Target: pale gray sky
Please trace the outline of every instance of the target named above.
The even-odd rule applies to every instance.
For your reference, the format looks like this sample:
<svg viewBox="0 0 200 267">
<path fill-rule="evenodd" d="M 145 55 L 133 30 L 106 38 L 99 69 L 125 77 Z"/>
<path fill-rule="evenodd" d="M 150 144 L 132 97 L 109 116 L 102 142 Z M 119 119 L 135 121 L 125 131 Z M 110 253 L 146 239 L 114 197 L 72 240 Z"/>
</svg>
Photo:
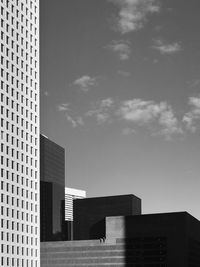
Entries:
<svg viewBox="0 0 200 267">
<path fill-rule="evenodd" d="M 143 199 L 143 213 L 185 210 L 200 219 L 200 212 L 199 208 L 200 198 L 199 190 L 200 186 L 200 53 L 199 17 L 200 2 L 196 0 L 131 0 L 41 0 L 41 132 L 66 149 L 67 186 L 86 190 L 88 196 L 98 196 L 133 193 Z"/>
</svg>

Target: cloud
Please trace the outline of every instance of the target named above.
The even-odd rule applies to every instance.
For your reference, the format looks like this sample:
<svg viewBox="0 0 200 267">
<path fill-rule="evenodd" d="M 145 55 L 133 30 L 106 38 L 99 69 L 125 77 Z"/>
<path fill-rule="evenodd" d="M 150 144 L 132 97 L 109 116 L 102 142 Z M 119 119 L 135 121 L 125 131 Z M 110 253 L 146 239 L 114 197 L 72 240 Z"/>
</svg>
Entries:
<svg viewBox="0 0 200 267">
<path fill-rule="evenodd" d="M 106 98 L 108 99 L 104 99 L 100 101 L 100 107 L 103 108 L 107 108 L 111 107 L 114 103 L 114 100 L 111 98 Z"/>
<path fill-rule="evenodd" d="M 127 41 L 121 40 L 115 41 L 117 40 L 113 40 L 111 44 L 110 44 L 105 47 L 107 48 L 114 52 L 118 55 L 120 60 L 125 61 L 123 60 L 128 60 L 130 58 L 131 52 L 130 43 Z"/>
<path fill-rule="evenodd" d="M 157 103 L 153 101 L 147 101 L 140 99 L 134 99 L 132 100 L 128 100 L 123 102 L 117 112 L 118 116 L 127 121 L 131 122 L 135 125 L 139 125 L 140 126 L 156 124 L 159 126 L 159 130 L 156 126 L 156 133 L 163 135 L 168 139 L 170 138 L 172 134 L 179 134 L 183 133 L 182 129 L 178 122 L 177 118 L 175 116 L 171 106 L 164 102 Z"/>
<path fill-rule="evenodd" d="M 158 39 L 153 41 L 155 42 L 154 43 L 153 48 L 157 50 L 163 55 L 170 54 L 174 54 L 181 51 L 182 49 L 179 43 L 176 42 L 172 43 L 168 44 L 170 43 L 164 43 L 162 40 Z"/>
<path fill-rule="evenodd" d="M 197 121 L 199 121 L 200 119 L 200 96 L 198 97 L 189 97 L 188 103 L 190 107 L 190 111 L 184 115 L 183 119 L 183 123 L 185 123 L 187 129 L 191 131 L 191 132 L 195 132 L 197 128 Z"/>
<path fill-rule="evenodd" d="M 96 85 L 96 79 L 95 77 L 91 77 L 87 75 L 85 75 L 81 77 L 76 79 L 73 83 L 73 85 L 77 86 L 84 92 L 88 92 L 91 87 Z"/>
<path fill-rule="evenodd" d="M 68 111 L 71 109 L 69 108 L 70 104 L 68 103 L 61 103 L 63 104 L 59 104 L 57 107 L 58 111 Z"/>
<path fill-rule="evenodd" d="M 195 78 L 197 79 L 194 79 L 190 81 L 187 82 L 189 86 L 193 88 L 198 87 L 199 87 L 200 83 L 200 79 L 199 78 Z"/>
<path fill-rule="evenodd" d="M 139 124 L 143 124 L 148 122 L 152 120 L 153 118 L 157 116 L 157 115 L 160 111 L 161 107 L 157 105 L 155 105 L 153 101 L 146 101 L 139 99 L 134 99 L 132 100 L 128 100 L 123 102 L 119 110 L 119 114 L 120 114 L 122 118 L 128 121 L 138 122 Z"/>
<path fill-rule="evenodd" d="M 62 103 L 57 106 L 57 110 L 60 112 L 64 112 L 64 114 L 68 122 L 69 121 L 74 129 L 75 128 L 78 126 L 80 126 L 84 125 L 84 124 L 83 120 L 81 116 L 76 116 L 72 115 L 73 113 L 71 108 L 70 107 L 71 104 L 69 103 Z"/>
<path fill-rule="evenodd" d="M 172 135 L 179 134 L 183 134 L 182 128 L 178 120 L 175 116 L 174 112 L 171 106 L 166 102 L 161 102 L 157 103 L 154 101 L 148 101 L 141 99 L 134 99 L 122 101 L 117 101 L 112 98 L 107 98 L 97 102 L 94 104 L 93 102 L 92 108 L 85 113 L 85 117 L 92 117 L 100 124 L 107 122 L 113 122 L 122 121 L 127 122 L 126 127 L 122 130 L 122 134 L 125 135 L 136 133 L 137 126 L 144 127 L 151 131 L 153 135 L 162 135 L 167 139 L 171 139 Z"/>
<path fill-rule="evenodd" d="M 82 125 L 80 126 L 84 125 L 84 123 L 82 117 L 79 117 L 73 118 L 68 114 L 66 112 L 65 116 L 66 115 L 67 120 L 71 123 L 73 128 L 75 128 L 80 125 Z"/>
<path fill-rule="evenodd" d="M 119 8 L 119 12 L 118 15 L 115 20 L 115 26 L 118 31 L 122 34 L 125 34 L 142 28 L 147 18 L 147 15 L 159 12 L 160 8 L 160 7 L 157 0 L 109 0 L 107 1 L 111 2 Z"/>
<path fill-rule="evenodd" d="M 136 134 L 136 130 L 131 128 L 124 128 L 122 131 L 123 136 L 124 135 L 127 135 Z"/>
<path fill-rule="evenodd" d="M 160 132 L 160 134 L 165 136 L 167 139 L 171 139 L 171 136 L 174 134 L 183 134 L 183 132 L 182 128 L 179 123 L 173 112 L 172 108 L 169 106 L 162 112 L 161 112 L 159 120 L 159 124 L 163 127 Z"/>
<path fill-rule="evenodd" d="M 49 96 L 49 92 L 48 91 L 44 91 L 44 94 L 47 98 Z"/>
<path fill-rule="evenodd" d="M 94 120 L 97 124 L 110 123 L 121 123 L 124 127 L 121 134 L 126 135 L 135 133 L 142 128 L 142 129 L 148 131 L 153 137 L 158 135 L 166 137 L 165 139 L 169 140 L 174 136 L 183 136 L 188 130 L 194 134 L 200 127 L 200 95 L 194 96 L 188 98 L 189 111 L 184 113 L 183 114 L 182 118 L 178 119 L 171 105 L 165 101 L 157 102 L 153 100 L 146 100 L 137 98 L 121 101 L 111 98 L 107 98 L 91 103 L 90 109 L 84 109 L 81 113 L 68 103 L 63 103 L 57 106 L 57 111 L 63 112 L 68 122 L 70 122 L 73 128 L 85 125 L 90 118 Z"/>
<path fill-rule="evenodd" d="M 119 69 L 117 73 L 122 76 L 126 77 L 130 77 L 131 75 L 131 73 L 127 71 L 120 70 Z"/>
<path fill-rule="evenodd" d="M 93 102 L 92 107 L 92 108 L 85 113 L 85 116 L 88 117 L 95 117 L 95 120 L 96 118 L 98 124 L 99 124 L 110 121 L 111 119 L 111 111 L 114 107 L 114 100 L 111 98 L 107 98 L 100 101 L 98 101 L 94 104 Z"/>
</svg>

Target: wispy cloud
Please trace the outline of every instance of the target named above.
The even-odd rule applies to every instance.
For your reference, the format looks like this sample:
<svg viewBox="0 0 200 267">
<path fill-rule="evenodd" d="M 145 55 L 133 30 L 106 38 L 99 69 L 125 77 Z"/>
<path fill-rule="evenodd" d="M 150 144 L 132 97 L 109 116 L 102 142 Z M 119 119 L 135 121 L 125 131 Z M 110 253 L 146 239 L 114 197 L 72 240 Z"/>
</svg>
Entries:
<svg viewBox="0 0 200 267">
<path fill-rule="evenodd" d="M 111 98 L 107 98 L 92 104 L 92 108 L 85 113 L 85 116 L 88 117 L 95 117 L 95 120 L 96 118 L 98 124 L 99 124 L 110 121 L 111 119 L 111 111 L 113 107 L 114 109 L 114 100 Z"/>
<path fill-rule="evenodd" d="M 107 48 L 114 52 L 118 55 L 120 60 L 125 61 L 123 60 L 128 60 L 131 54 L 131 52 L 130 43 L 127 41 L 121 40 L 115 41 L 117 40 L 113 40 L 111 44 L 110 44 L 105 47 Z"/>
<path fill-rule="evenodd" d="M 172 109 L 171 106 L 164 102 L 157 103 L 153 101 L 147 101 L 140 99 L 134 99 L 132 100 L 128 100 L 123 102 L 117 112 L 120 117 L 125 120 L 131 122 L 135 125 L 145 126 L 146 125 L 150 125 L 154 123 L 158 125 L 160 129 L 158 131 L 156 126 L 156 130 L 157 134 L 159 134 L 163 135 L 168 139 L 170 138 L 172 134 L 180 134 L 183 132 L 180 125 L 179 124 L 177 118 L 176 118 Z"/>
<path fill-rule="evenodd" d="M 67 119 L 71 124 L 73 128 L 76 128 L 78 126 L 83 126 L 84 124 L 82 117 L 71 118 L 73 117 L 67 113 L 65 115 Z"/>
<path fill-rule="evenodd" d="M 91 88 L 92 87 L 96 85 L 97 81 L 96 82 L 97 78 L 95 77 L 90 77 L 89 75 L 85 75 L 81 77 L 76 79 L 73 83 L 73 85 L 78 86 L 80 89 L 81 90 L 84 92 L 88 92 Z"/>
<path fill-rule="evenodd" d="M 134 134 L 142 129 L 149 132 L 153 136 L 161 135 L 165 137 L 165 139 L 169 140 L 174 136 L 183 136 L 188 130 L 194 134 L 200 127 L 200 95 L 198 96 L 193 96 L 188 98 L 189 111 L 182 113 L 183 115 L 178 119 L 174 110 L 169 103 L 165 101 L 157 102 L 153 100 L 146 100 L 137 98 L 120 101 L 117 99 L 107 98 L 91 103 L 90 108 L 84 110 L 80 113 L 68 103 L 63 103 L 57 106 L 57 111 L 64 113 L 65 116 L 68 122 L 70 122 L 73 128 L 80 126 L 86 126 L 88 120 L 95 122 L 99 125 L 106 123 L 118 123 L 123 125 L 122 135 Z"/>
<path fill-rule="evenodd" d="M 122 101 L 115 100 L 112 98 L 106 98 L 91 104 L 91 108 L 85 112 L 80 116 L 70 108 L 70 104 L 66 103 L 58 105 L 58 111 L 63 111 L 67 119 L 71 124 L 73 128 L 85 125 L 88 118 L 93 118 L 98 124 L 118 122 L 122 121 L 126 123 L 124 129 L 122 130 L 122 134 L 125 135 L 136 133 L 138 126 L 145 128 L 150 131 L 152 135 L 163 135 L 166 139 L 170 139 L 174 135 L 183 133 L 182 127 L 177 119 L 171 106 L 166 102 L 158 102 L 140 99 L 134 99 Z M 198 102 L 191 98 L 191 103 L 197 105 Z"/>
<path fill-rule="evenodd" d="M 181 45 L 180 44 L 176 42 L 172 43 L 167 43 L 159 39 L 155 39 L 157 40 L 154 40 L 154 43 L 153 48 L 157 50 L 163 55 L 175 54 L 176 53 L 181 51 L 182 49 Z"/>
<path fill-rule="evenodd" d="M 200 79 L 198 78 L 194 79 L 193 79 L 187 82 L 190 87 L 192 88 L 199 87 L 200 83 Z"/>
<path fill-rule="evenodd" d="M 130 32 L 135 31 L 143 27 L 148 15 L 151 14 L 159 12 L 160 8 L 160 5 L 158 4 L 158 0 L 109 0 L 107 1 L 111 2 L 119 8 L 119 12 L 118 15 L 115 20 L 115 26 L 118 31 L 122 34 L 125 34 Z"/>
<path fill-rule="evenodd" d="M 70 104 L 68 103 L 61 103 L 63 104 L 59 104 L 57 107 L 57 110 L 60 111 L 68 111 L 71 109 L 69 108 Z"/>
<path fill-rule="evenodd" d="M 162 128 L 159 134 L 164 135 L 167 139 L 171 139 L 172 135 L 175 134 L 183 134 L 183 131 L 181 126 L 174 114 L 173 110 L 172 110 L 171 106 L 167 106 L 167 104 L 166 103 L 166 108 L 162 113 L 161 111 L 160 117 L 158 122 L 162 127 Z"/>
<path fill-rule="evenodd" d="M 49 96 L 49 92 L 48 91 L 44 91 L 44 94 L 47 98 Z"/>
<path fill-rule="evenodd" d="M 85 113 L 85 117 L 94 117 L 99 125 L 100 124 L 106 122 L 112 122 L 123 121 L 128 123 L 126 127 L 123 129 L 122 134 L 126 135 L 136 133 L 138 125 L 146 128 L 151 131 L 152 135 L 163 135 L 166 139 L 170 139 L 173 135 L 182 134 L 183 132 L 181 125 L 176 117 L 172 108 L 167 102 L 161 102 L 157 103 L 154 101 L 148 101 L 141 99 L 134 99 L 123 101 L 117 101 L 111 98 L 109 98 L 96 102 L 90 110 Z"/>
<path fill-rule="evenodd" d="M 78 126 L 83 126 L 84 124 L 83 120 L 81 116 L 76 116 L 71 114 L 73 114 L 72 108 L 71 110 L 70 105 L 72 104 L 68 103 L 64 103 L 57 105 L 57 109 L 59 112 L 63 112 L 68 122 L 70 122 L 73 128 L 76 128 Z"/>
<path fill-rule="evenodd" d="M 187 129 L 191 131 L 191 132 L 195 132 L 197 128 L 197 123 L 200 119 L 200 96 L 198 97 L 189 97 L 188 103 L 190 107 L 190 111 L 184 115 L 183 120 L 183 121 L 185 124 Z"/>
<path fill-rule="evenodd" d="M 130 77 L 131 75 L 131 73 L 127 71 L 120 70 L 119 69 L 117 73 L 122 76 L 126 77 Z"/>
<path fill-rule="evenodd" d="M 122 133 L 123 135 L 127 135 L 136 134 L 136 132 L 134 128 L 127 128 L 129 127 L 122 129 Z"/>
</svg>

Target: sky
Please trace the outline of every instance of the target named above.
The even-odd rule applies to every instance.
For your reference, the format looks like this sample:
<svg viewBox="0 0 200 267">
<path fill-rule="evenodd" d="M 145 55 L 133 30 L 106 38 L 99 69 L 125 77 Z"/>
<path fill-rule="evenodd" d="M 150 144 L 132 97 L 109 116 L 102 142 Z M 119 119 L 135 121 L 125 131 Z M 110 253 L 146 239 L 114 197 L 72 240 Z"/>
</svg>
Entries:
<svg viewBox="0 0 200 267">
<path fill-rule="evenodd" d="M 41 72 L 41 133 L 66 149 L 66 186 L 79 189 L 86 190 L 88 197 L 126 194 L 134 194 L 142 199 L 142 213 L 150 213 L 187 211 L 197 218 L 200 219 L 200 106 L 200 36 L 199 32 L 200 20 L 199 14 L 200 1 L 194 0 L 41 0 L 40 16 L 41 30 L 40 44 Z"/>
</svg>

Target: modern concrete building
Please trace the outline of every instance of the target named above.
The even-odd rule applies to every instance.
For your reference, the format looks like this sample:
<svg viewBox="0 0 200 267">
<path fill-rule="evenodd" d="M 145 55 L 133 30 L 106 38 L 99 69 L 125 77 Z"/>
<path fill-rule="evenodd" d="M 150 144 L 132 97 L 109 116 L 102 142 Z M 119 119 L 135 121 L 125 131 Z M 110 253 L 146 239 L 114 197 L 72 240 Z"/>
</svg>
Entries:
<svg viewBox="0 0 200 267">
<path fill-rule="evenodd" d="M 145 264 L 151 264 L 151 266 L 165 266 L 170 267 L 179 266 L 183 267 L 200 266 L 200 221 L 190 215 L 186 212 L 177 212 L 173 213 L 151 214 L 136 216 L 114 217 L 106 218 L 106 237 L 110 240 L 114 239 L 123 240 L 125 246 L 126 264 L 134 263 L 143 264 L 146 266 L 150 266 Z M 134 254 L 130 255 L 128 251 L 131 247 L 134 248 Z"/>
<path fill-rule="evenodd" d="M 40 184 L 40 211 L 41 209 L 40 218 L 40 229 L 41 237 L 40 235 L 41 241 L 52 241 L 53 239 L 53 184 L 54 183 L 41 181 Z"/>
<path fill-rule="evenodd" d="M 109 216 L 141 215 L 141 199 L 133 195 L 119 195 L 117 196 L 97 197 L 93 198 L 77 199 L 74 200 L 74 240 L 81 240 L 96 239 L 105 237 L 106 232 L 105 225 L 105 217 Z"/>
<path fill-rule="evenodd" d="M 65 198 L 64 194 L 65 186 L 65 149 L 52 141 L 45 136 L 40 134 L 40 181 L 41 187 L 40 194 L 41 192 L 40 199 L 41 211 L 40 215 L 41 231 L 41 241 L 60 240 L 64 240 L 63 233 L 64 212 L 64 207 L 63 202 Z"/>
<path fill-rule="evenodd" d="M 67 240 L 73 240 L 73 201 L 76 199 L 81 199 L 86 198 L 86 191 L 82 190 L 80 190 L 72 188 L 65 187 L 65 216 Z"/>
<path fill-rule="evenodd" d="M 0 184 L 0 266 L 40 267 L 39 214 L 39 191 L 40 187 L 39 180 L 40 175 L 39 172 L 39 107 L 39 0 L 18 0 L 14 1 L 6 0 L 1 0 L 0 3 L 0 121 L 1 125 L 0 134 Z"/>
<path fill-rule="evenodd" d="M 51 182 L 55 183 L 59 185 L 63 188 L 63 194 L 64 196 L 65 180 L 65 149 L 57 144 L 51 140 L 46 136 L 41 134 L 40 137 L 40 153 L 41 151 L 40 158 L 40 175 L 41 181 Z"/>
<path fill-rule="evenodd" d="M 77 199 L 81 199 L 86 198 L 86 191 L 72 188 L 66 187 L 65 188 L 65 220 L 68 221 L 73 221 L 73 200 Z"/>
<path fill-rule="evenodd" d="M 48 243 L 41 243 L 41 263 L 42 267 L 70 267 L 74 266 L 84 267 L 89 266 L 94 267 L 107 266 L 124 267 L 128 266 L 135 267 L 200 267 L 200 222 L 186 212 L 179 212 L 175 213 L 154 214 L 129 216 L 109 217 L 105 218 L 105 224 L 106 232 L 105 239 L 93 240 L 86 240 Z"/>
</svg>

